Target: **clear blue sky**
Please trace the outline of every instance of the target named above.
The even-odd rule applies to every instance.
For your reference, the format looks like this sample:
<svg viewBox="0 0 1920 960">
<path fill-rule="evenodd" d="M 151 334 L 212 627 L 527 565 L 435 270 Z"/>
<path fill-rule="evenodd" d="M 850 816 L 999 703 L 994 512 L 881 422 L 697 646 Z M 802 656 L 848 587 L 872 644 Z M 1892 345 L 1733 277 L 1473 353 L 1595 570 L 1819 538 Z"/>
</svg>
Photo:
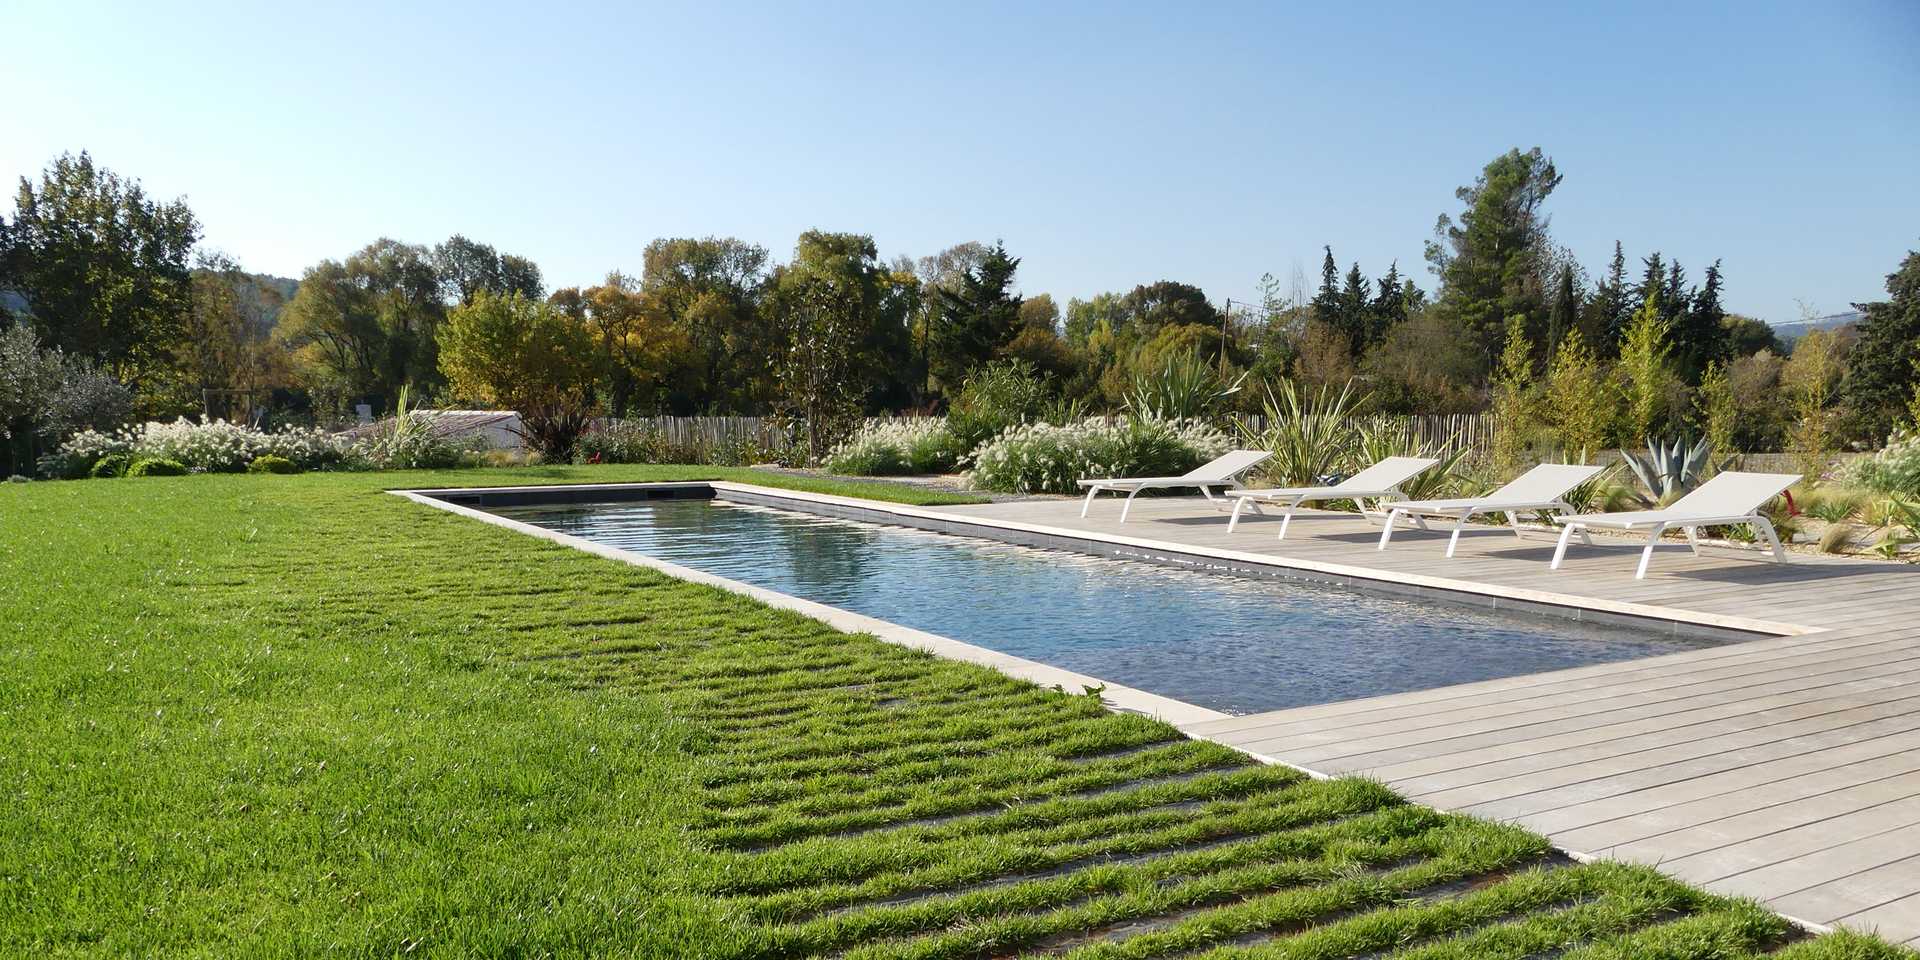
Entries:
<svg viewBox="0 0 1920 960">
<path fill-rule="evenodd" d="M 1780 322 L 1880 295 L 1883 277 L 1920 238 L 1920 2 L 1773 4 L 1368 4 L 664 4 L 654 8 L 516 3 L 242 5 L 10 1 L 0 7 L 0 177 L 35 174 L 59 151 L 83 149 L 162 196 L 185 195 L 205 225 L 206 241 L 255 270 L 290 276 L 384 235 L 429 244 L 457 232 L 536 259 L 552 286 L 593 282 L 611 268 L 637 272 L 644 245 L 655 236 L 735 234 L 785 256 L 808 227 L 872 233 L 884 256 L 925 255 L 962 240 L 1002 238 L 1022 261 L 1021 288 L 1064 299 L 1166 278 L 1199 284 L 1216 300 L 1251 296 L 1262 273 L 1315 275 L 1323 242 L 1375 275 L 1393 259 L 1431 290 L 1420 246 L 1460 185 L 1505 148 L 1542 146 L 1566 177 L 1549 204 L 1556 236 L 1597 272 L 1619 238 L 1635 259 L 1655 247 L 1682 260 L 1694 281 L 1712 258 L 1724 258 L 1730 308 Z"/>
</svg>

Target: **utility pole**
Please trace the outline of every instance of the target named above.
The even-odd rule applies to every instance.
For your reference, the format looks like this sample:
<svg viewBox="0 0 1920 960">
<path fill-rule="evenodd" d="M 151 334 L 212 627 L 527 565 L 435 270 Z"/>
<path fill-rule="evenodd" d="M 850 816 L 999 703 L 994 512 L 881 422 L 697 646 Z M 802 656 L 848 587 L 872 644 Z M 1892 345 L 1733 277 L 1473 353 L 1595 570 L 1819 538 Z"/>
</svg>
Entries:
<svg viewBox="0 0 1920 960">
<path fill-rule="evenodd" d="M 1221 378 L 1225 378 L 1227 374 L 1227 342 L 1229 334 L 1229 327 L 1231 312 L 1232 299 L 1228 296 L 1222 315 L 1222 338 L 1219 361 Z"/>
</svg>

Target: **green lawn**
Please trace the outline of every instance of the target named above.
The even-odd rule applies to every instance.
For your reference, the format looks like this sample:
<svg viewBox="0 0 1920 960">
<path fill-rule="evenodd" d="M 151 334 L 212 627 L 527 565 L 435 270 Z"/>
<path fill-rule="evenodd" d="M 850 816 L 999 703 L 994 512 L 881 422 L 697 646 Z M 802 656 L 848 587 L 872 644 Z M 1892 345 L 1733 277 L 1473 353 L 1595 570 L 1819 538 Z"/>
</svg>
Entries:
<svg viewBox="0 0 1920 960">
<path fill-rule="evenodd" d="M 1074 697 L 852 635 L 733 596 L 426 508 L 380 492 L 387 487 L 723 477 L 926 501 L 939 495 L 706 468 L 591 467 L 401 474 L 182 477 L 0 487 L 0 790 L 0 956 L 992 957 L 1046 951 L 1077 957 L 1746 957 L 1879 957 L 1897 953 L 1863 937 L 1800 939 L 1759 907 L 1705 896 L 1643 869 L 1562 864 L 1539 837 L 1415 807 L 1368 781 L 1314 782 Z"/>
</svg>

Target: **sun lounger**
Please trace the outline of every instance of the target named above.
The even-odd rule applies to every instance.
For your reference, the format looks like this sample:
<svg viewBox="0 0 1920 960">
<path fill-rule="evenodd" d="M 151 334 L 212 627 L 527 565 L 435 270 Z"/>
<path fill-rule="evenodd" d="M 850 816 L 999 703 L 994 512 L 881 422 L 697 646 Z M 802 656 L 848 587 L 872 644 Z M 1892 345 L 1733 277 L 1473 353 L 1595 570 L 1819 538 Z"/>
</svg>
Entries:
<svg viewBox="0 0 1920 960">
<path fill-rule="evenodd" d="M 1453 558 L 1461 532 L 1475 516 L 1504 513 L 1516 534 L 1520 533 L 1519 514 L 1550 509 L 1572 514 L 1574 508 L 1563 500 L 1567 493 L 1601 472 L 1605 467 L 1561 464 L 1540 464 L 1495 491 L 1480 497 L 1396 502 L 1392 504 L 1378 546 L 1379 550 L 1386 550 L 1398 521 L 1406 519 L 1421 529 L 1427 529 L 1426 518 L 1454 519 L 1455 524 L 1447 543 L 1445 557 Z"/>
<path fill-rule="evenodd" d="M 1234 531 L 1243 508 L 1252 507 L 1257 513 L 1262 502 L 1285 507 L 1279 538 L 1284 539 L 1293 514 L 1300 503 L 1349 499 L 1360 503 L 1362 515 L 1366 515 L 1365 499 L 1385 501 L 1401 497 L 1400 485 L 1439 463 L 1438 459 L 1409 457 L 1388 457 L 1337 484 L 1319 487 L 1281 488 L 1239 491 L 1233 494 L 1236 500 L 1228 532 Z"/>
<path fill-rule="evenodd" d="M 1196 488 L 1209 500 L 1215 500 L 1213 489 L 1237 489 L 1242 486 L 1241 477 L 1248 471 L 1273 455 L 1267 451 L 1235 450 L 1177 477 L 1116 478 L 1110 479 L 1084 479 L 1078 482 L 1088 489 L 1081 516 L 1085 517 L 1095 496 L 1103 490 L 1128 493 L 1119 521 L 1125 523 L 1133 501 L 1143 490 Z"/>
<path fill-rule="evenodd" d="M 1788 559 L 1772 525 L 1759 510 L 1802 477 L 1798 475 L 1749 473 L 1728 471 L 1718 474 L 1665 509 L 1553 517 L 1563 528 L 1550 568 L 1560 569 L 1571 537 L 1578 531 L 1584 538 L 1587 528 L 1604 527 L 1631 530 L 1645 528 L 1649 531 L 1635 577 L 1644 579 L 1655 546 L 1667 529 L 1682 528 L 1696 556 L 1699 552 L 1697 530 L 1705 526 L 1750 525 L 1768 542 L 1774 561 L 1785 563 Z"/>
</svg>

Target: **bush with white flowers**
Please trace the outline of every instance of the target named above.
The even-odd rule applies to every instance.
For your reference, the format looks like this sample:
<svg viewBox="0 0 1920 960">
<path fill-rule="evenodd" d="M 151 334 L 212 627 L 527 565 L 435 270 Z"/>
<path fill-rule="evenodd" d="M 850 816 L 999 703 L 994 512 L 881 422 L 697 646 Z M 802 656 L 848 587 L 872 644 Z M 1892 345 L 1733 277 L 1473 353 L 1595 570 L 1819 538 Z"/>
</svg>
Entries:
<svg viewBox="0 0 1920 960">
<path fill-rule="evenodd" d="M 1920 494 L 1920 431 L 1900 430 L 1892 435 L 1883 449 L 1872 455 L 1851 460 L 1841 471 L 1841 478 L 1846 482 L 1883 492 L 1901 494 Z"/>
<path fill-rule="evenodd" d="M 1132 418 L 1112 424 L 1094 418 L 1065 426 L 1036 423 L 1011 428 L 975 451 L 968 481 L 977 489 L 1013 493 L 1077 493 L 1082 478 L 1178 475 L 1230 450 L 1231 440 L 1219 430 L 1199 421 L 1168 421 Z"/>
<path fill-rule="evenodd" d="M 171 422 L 153 421 L 107 433 L 85 429 L 69 438 L 46 468 L 49 475 L 84 476 L 93 465 L 110 456 L 174 461 L 193 471 L 236 472 L 243 470 L 256 458 L 267 454 L 282 457 L 307 470 L 340 464 L 354 455 L 353 444 L 316 428 L 288 427 L 270 433 L 222 420 L 193 421 L 183 417 Z"/>
<path fill-rule="evenodd" d="M 835 449 L 827 458 L 826 465 L 831 472 L 847 475 L 864 476 L 945 473 L 955 469 L 962 452 L 946 418 L 878 419 L 867 421 L 853 437 Z"/>
</svg>

